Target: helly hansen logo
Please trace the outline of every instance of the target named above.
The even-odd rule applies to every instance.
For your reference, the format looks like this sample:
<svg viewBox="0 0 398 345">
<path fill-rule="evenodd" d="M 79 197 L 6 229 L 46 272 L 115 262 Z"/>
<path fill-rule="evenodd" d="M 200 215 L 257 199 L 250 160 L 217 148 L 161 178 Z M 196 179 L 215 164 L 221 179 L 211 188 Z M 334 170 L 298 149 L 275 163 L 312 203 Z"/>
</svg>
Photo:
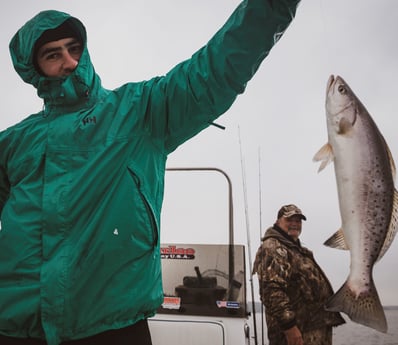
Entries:
<svg viewBox="0 0 398 345">
<path fill-rule="evenodd" d="M 85 117 L 82 121 L 82 122 L 84 126 L 90 124 L 94 124 L 94 126 L 97 122 L 96 116 L 89 116 Z"/>
</svg>

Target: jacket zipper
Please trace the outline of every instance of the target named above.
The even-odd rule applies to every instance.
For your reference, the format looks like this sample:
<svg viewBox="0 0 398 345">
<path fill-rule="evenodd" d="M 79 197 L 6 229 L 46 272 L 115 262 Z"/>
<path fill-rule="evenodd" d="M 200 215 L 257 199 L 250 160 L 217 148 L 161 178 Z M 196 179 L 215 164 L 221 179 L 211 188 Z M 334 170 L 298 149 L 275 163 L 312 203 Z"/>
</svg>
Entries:
<svg viewBox="0 0 398 345">
<path fill-rule="evenodd" d="M 154 213 L 150 205 L 141 188 L 141 182 L 138 176 L 133 172 L 131 168 L 128 168 L 134 180 L 137 187 L 137 189 L 145 207 L 147 216 L 148 216 L 150 222 L 150 226 L 152 230 L 152 237 L 153 241 L 152 245 L 156 248 L 158 241 L 158 227 L 156 222 L 155 219 Z"/>
</svg>

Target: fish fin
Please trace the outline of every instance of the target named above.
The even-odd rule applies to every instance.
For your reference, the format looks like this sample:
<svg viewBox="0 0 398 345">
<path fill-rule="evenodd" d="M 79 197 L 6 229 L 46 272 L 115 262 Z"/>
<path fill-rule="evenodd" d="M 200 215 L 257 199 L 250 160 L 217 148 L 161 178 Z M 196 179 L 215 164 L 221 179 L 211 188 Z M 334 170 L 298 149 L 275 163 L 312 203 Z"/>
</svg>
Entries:
<svg viewBox="0 0 398 345">
<path fill-rule="evenodd" d="M 345 240 L 344 234 L 341 228 L 337 231 L 337 232 L 332 235 L 329 239 L 324 242 L 324 245 L 333 248 L 345 250 L 349 250 L 349 248 Z"/>
<path fill-rule="evenodd" d="M 350 289 L 347 280 L 345 283 L 327 302 L 325 306 L 325 310 L 336 312 L 343 312 L 348 315 L 352 321 L 377 330 L 384 333 L 387 333 L 387 323 L 384 311 L 379 298 L 379 297 L 372 278 L 368 291 L 363 292 L 358 295 Z"/>
<path fill-rule="evenodd" d="M 318 170 L 318 172 L 322 171 L 328 164 L 334 160 L 333 148 L 332 147 L 329 143 L 326 143 L 325 145 L 321 147 L 321 149 L 317 152 L 313 158 L 314 163 L 315 162 L 322 161 L 322 162 Z"/>
<path fill-rule="evenodd" d="M 396 234 L 398 230 L 398 192 L 395 188 L 394 192 L 393 201 L 393 206 L 390 223 L 388 231 L 382 248 L 377 259 L 377 261 L 381 259 L 389 248 L 393 241 Z"/>
</svg>

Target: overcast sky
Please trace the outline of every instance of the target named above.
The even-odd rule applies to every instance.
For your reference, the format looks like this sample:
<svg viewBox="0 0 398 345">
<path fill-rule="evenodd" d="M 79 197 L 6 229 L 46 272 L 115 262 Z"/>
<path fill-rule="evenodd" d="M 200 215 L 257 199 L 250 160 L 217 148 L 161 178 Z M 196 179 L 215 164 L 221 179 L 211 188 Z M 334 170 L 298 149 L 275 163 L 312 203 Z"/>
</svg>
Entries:
<svg viewBox="0 0 398 345">
<path fill-rule="evenodd" d="M 398 1 L 391 0 L 303 0 L 298 10 L 296 18 L 265 61 L 245 92 L 218 122 L 227 127 L 225 131 L 212 127 L 204 131 L 171 154 L 168 161 L 168 167 L 216 167 L 225 171 L 232 179 L 234 199 L 235 242 L 247 245 L 249 232 L 252 260 L 260 241 L 260 233 L 275 221 L 277 211 L 282 204 L 295 203 L 301 208 L 307 217 L 301 238 L 304 244 L 314 251 L 315 256 L 336 289 L 342 285 L 349 271 L 349 257 L 347 252 L 325 247 L 321 244 L 341 226 L 333 164 L 318 174 L 318 164 L 312 163 L 312 157 L 327 140 L 325 112 L 324 106 L 326 82 L 330 74 L 337 74 L 343 77 L 362 101 L 378 125 L 398 164 L 397 118 L 398 42 Z M 42 103 L 31 86 L 23 83 L 12 68 L 7 45 L 16 30 L 40 10 L 56 9 L 68 12 L 82 20 L 88 30 L 88 44 L 92 60 L 105 88 L 113 88 L 129 81 L 137 81 L 165 73 L 177 63 L 187 58 L 205 43 L 224 22 L 239 2 L 235 0 L 167 0 L 93 1 L 57 0 L 15 0 L 0 3 L 0 70 L 1 106 L 0 129 L 4 129 L 41 109 Z M 167 176 L 166 197 L 163 217 L 162 242 L 228 243 L 227 187 L 222 175 L 215 173 L 181 173 L 170 172 Z M 375 282 L 383 305 L 398 305 L 398 275 L 396 271 L 398 259 L 398 240 L 395 241 L 383 259 L 375 267 Z M 243 180 L 247 198 L 245 204 Z"/>
</svg>

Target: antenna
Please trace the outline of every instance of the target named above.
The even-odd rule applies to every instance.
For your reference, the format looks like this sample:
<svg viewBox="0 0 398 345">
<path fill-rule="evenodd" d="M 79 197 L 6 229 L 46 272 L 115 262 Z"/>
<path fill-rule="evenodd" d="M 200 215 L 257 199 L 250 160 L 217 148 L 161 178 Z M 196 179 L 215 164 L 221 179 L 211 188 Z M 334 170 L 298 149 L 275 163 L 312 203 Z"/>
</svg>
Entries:
<svg viewBox="0 0 398 345">
<path fill-rule="evenodd" d="M 254 296 L 253 278 L 252 271 L 252 263 L 250 239 L 250 232 L 248 212 L 247 192 L 245 171 L 244 162 L 242 151 L 241 137 L 240 132 L 240 127 L 238 127 L 239 131 L 239 137 L 240 153 L 241 161 L 242 177 L 244 197 L 245 213 L 246 224 L 247 240 L 248 253 L 249 269 L 249 279 L 251 288 L 252 306 L 253 319 L 254 333 L 255 345 L 259 344 L 258 343 L 257 330 L 255 305 Z"/>
</svg>

